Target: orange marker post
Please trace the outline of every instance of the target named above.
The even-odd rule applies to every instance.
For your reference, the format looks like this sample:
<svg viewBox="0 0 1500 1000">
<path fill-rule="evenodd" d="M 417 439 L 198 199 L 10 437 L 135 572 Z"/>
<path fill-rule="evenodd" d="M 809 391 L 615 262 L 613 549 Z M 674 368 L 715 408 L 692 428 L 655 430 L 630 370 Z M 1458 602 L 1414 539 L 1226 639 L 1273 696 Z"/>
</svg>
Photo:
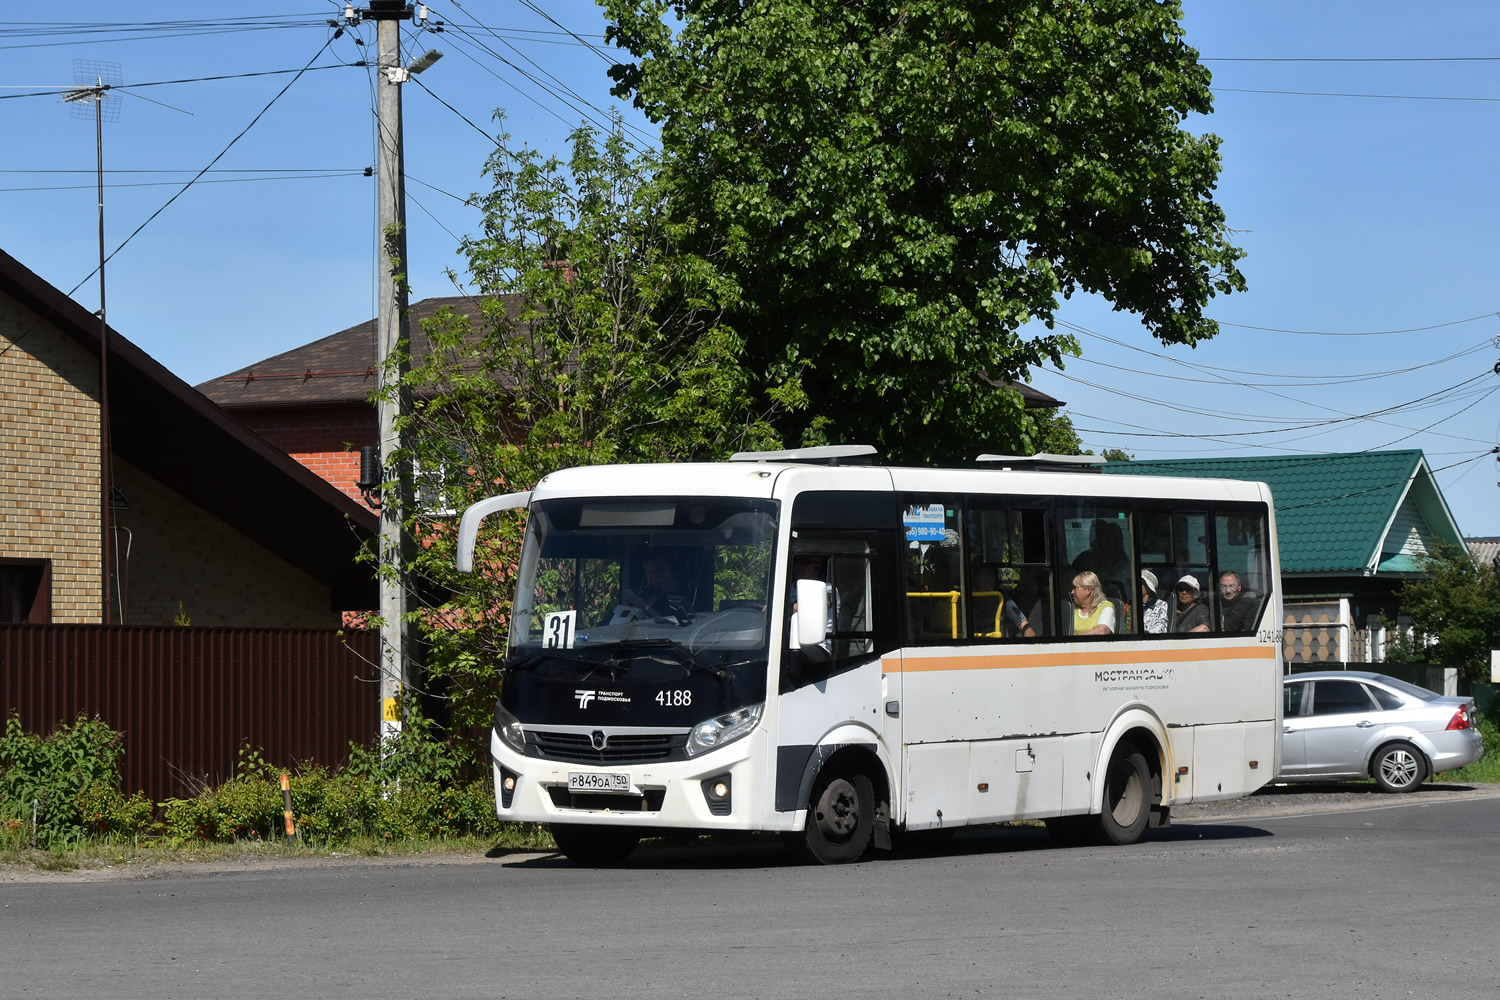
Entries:
<svg viewBox="0 0 1500 1000">
<path fill-rule="evenodd" d="M 280 778 L 284 804 L 285 834 L 285 839 L 287 846 L 292 846 L 295 842 L 295 829 L 290 791 L 289 774 L 283 773 Z"/>
</svg>

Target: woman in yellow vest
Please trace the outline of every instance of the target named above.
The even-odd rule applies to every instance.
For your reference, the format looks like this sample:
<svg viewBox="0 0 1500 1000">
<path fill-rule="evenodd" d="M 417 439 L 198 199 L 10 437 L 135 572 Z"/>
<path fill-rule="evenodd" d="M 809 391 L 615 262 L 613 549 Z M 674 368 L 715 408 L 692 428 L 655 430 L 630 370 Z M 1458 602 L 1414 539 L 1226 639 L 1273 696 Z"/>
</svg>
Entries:
<svg viewBox="0 0 1500 1000">
<path fill-rule="evenodd" d="M 1114 607 L 1104 596 L 1099 578 L 1093 571 L 1084 571 L 1074 576 L 1072 591 L 1073 606 L 1072 635 L 1106 635 L 1115 632 L 1116 620 Z"/>
</svg>

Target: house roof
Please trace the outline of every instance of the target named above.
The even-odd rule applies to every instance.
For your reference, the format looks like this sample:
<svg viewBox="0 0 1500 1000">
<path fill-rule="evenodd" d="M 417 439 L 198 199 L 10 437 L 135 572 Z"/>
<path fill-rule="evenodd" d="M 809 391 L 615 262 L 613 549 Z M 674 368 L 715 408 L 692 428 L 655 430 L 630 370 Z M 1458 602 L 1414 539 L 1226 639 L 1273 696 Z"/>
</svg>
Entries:
<svg viewBox="0 0 1500 1000">
<path fill-rule="evenodd" d="M 1420 449 L 1307 455 L 1113 462 L 1101 466 L 1103 473 L 1233 479 L 1265 482 L 1271 489 L 1275 505 L 1282 573 L 1286 575 L 1405 575 L 1421 571 L 1418 560 L 1433 537 L 1461 545 L 1461 535 Z"/>
<path fill-rule="evenodd" d="M 375 386 L 376 320 L 372 319 L 197 385 L 197 390 L 229 410 L 287 406 L 320 406 L 366 402 Z M 445 307 L 472 320 L 479 316 L 482 299 L 468 295 L 426 298 L 409 307 L 412 365 L 420 365 L 431 349 L 421 323 Z M 1058 408 L 1064 403 L 1024 383 L 996 383 L 1018 389 L 1027 408 Z M 513 316 L 520 308 L 519 296 L 501 297 Z"/>
<path fill-rule="evenodd" d="M 371 571 L 353 561 L 360 546 L 378 532 L 378 519 L 373 513 L 288 456 L 162 366 L 132 342 L 110 328 L 108 361 L 112 451 L 283 559 L 332 587 L 336 605 L 346 608 L 373 607 L 375 593 Z M 98 318 L 9 255 L 0 250 L 0 287 L 43 318 L 32 329 L 45 325 L 70 337 L 97 358 L 101 342 Z"/>
<path fill-rule="evenodd" d="M 1471 537 L 1464 540 L 1470 555 L 1474 562 L 1479 565 L 1489 565 L 1500 569 L 1500 537 Z"/>
<path fill-rule="evenodd" d="M 372 319 L 199 384 L 196 389 L 225 409 L 365 403 L 376 385 L 376 320 Z M 421 324 L 446 306 L 472 319 L 479 315 L 480 300 L 469 295 L 426 298 L 409 307 L 412 364 L 420 365 L 431 349 Z"/>
</svg>

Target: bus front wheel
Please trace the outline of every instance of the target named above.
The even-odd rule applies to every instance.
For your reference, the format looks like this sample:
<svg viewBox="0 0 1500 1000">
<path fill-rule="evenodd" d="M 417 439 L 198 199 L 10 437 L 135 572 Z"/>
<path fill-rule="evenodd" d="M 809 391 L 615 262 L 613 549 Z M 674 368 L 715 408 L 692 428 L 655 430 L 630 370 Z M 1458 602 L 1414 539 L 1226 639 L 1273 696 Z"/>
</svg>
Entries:
<svg viewBox="0 0 1500 1000">
<path fill-rule="evenodd" d="M 1137 842 L 1146 828 L 1150 815 L 1151 778 L 1146 758 L 1133 744 L 1123 743 L 1116 748 L 1105 775 L 1102 809 L 1098 819 L 1101 838 L 1107 844 L 1124 845 Z"/>
<path fill-rule="evenodd" d="M 549 828 L 559 851 L 580 867 L 612 867 L 623 863 L 636 848 L 641 834 L 629 828 L 608 827 L 555 823 Z"/>
<path fill-rule="evenodd" d="M 806 861 L 823 864 L 838 864 L 856 861 L 864 854 L 871 841 L 874 828 L 875 796 L 872 780 L 859 769 L 822 771 L 813 786 L 804 831 L 789 839 L 789 846 Z"/>
</svg>

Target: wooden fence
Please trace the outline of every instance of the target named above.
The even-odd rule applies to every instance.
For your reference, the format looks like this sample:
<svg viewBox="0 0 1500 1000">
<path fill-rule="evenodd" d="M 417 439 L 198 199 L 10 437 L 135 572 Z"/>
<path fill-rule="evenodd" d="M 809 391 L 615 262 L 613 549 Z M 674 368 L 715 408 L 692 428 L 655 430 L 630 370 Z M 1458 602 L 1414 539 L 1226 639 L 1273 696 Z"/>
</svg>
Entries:
<svg viewBox="0 0 1500 1000">
<path fill-rule="evenodd" d="M 263 750 L 267 761 L 286 766 L 305 760 L 334 767 L 347 757 L 349 743 L 372 744 L 378 728 L 377 632 L 337 630 L 0 624 L 0 713 L 17 714 L 28 732 L 48 733 L 82 713 L 97 716 L 124 734 L 123 791 L 142 790 L 155 801 L 193 793 L 197 783 L 222 781 L 234 775 L 240 747 L 247 743 Z"/>
</svg>

